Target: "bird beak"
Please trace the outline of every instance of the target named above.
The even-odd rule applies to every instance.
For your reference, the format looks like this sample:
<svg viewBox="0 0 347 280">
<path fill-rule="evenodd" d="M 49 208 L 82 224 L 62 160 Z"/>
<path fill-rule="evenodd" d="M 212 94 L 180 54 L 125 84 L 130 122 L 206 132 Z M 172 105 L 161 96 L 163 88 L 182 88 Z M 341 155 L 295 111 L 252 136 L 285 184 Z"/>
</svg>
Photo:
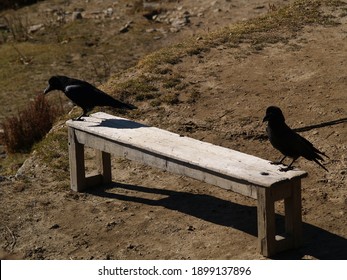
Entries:
<svg viewBox="0 0 347 280">
<path fill-rule="evenodd" d="M 46 94 L 54 89 L 49 85 L 44 91 L 44 94 Z"/>
</svg>

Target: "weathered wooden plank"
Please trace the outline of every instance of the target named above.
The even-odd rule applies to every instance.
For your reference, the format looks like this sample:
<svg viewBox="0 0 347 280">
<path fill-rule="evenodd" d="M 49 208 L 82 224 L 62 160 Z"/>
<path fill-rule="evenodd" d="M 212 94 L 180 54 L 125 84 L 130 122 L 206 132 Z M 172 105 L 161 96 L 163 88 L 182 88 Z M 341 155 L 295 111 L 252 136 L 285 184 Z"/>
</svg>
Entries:
<svg viewBox="0 0 347 280">
<path fill-rule="evenodd" d="M 302 215 L 301 192 L 301 180 L 292 181 L 292 185 L 290 189 L 292 193 L 291 196 L 284 199 L 285 209 L 285 223 L 286 233 L 292 237 L 292 243 L 293 241 L 292 247 L 297 248 L 302 244 Z"/>
<path fill-rule="evenodd" d="M 257 190 L 257 201 L 258 205 L 257 210 L 258 235 L 258 245 L 261 253 L 265 256 L 269 256 L 273 255 L 276 251 L 276 241 L 275 237 L 276 233 L 275 222 L 275 216 L 274 201 L 271 195 L 271 189 L 258 187 Z"/>
<path fill-rule="evenodd" d="M 101 148 L 107 153 L 113 153 L 114 155 L 123 157 L 154 167 L 177 174 L 186 176 L 205 182 L 218 186 L 222 188 L 236 192 L 256 199 L 256 189 L 254 185 L 245 184 L 241 181 L 236 180 L 235 178 L 214 172 L 186 162 L 174 160 L 170 158 L 140 150 L 133 147 L 129 147 L 118 143 L 109 141 L 107 142 L 98 136 L 89 135 L 86 132 L 75 130 L 77 141 L 89 147 L 97 149 Z"/>
<path fill-rule="evenodd" d="M 70 173 L 70 182 L 72 190 L 76 191 L 80 191 L 84 189 L 87 185 L 85 175 L 84 146 L 76 140 L 75 130 L 69 127 L 68 130 L 69 157 Z"/>
<path fill-rule="evenodd" d="M 77 129 L 83 131 L 96 135 L 119 144 L 123 144 L 129 147 L 135 147 L 141 151 L 146 151 L 160 156 L 172 158 L 173 160 L 184 161 L 190 164 L 235 178 L 251 184 L 269 187 L 283 181 L 304 177 L 308 174 L 303 171 L 294 170 L 285 173 L 278 171 L 278 166 L 273 166 L 266 160 L 229 149 L 204 142 L 188 137 L 181 137 L 180 135 L 153 127 L 149 127 L 126 119 L 120 118 L 103 113 L 97 113 L 87 118 L 83 122 L 67 121 L 68 125 Z M 98 145 L 103 145 L 101 140 Z"/>
<path fill-rule="evenodd" d="M 98 173 L 102 175 L 102 182 L 105 184 L 110 183 L 112 180 L 112 174 L 111 161 L 111 157 L 110 153 L 106 153 L 105 151 L 96 150 L 96 154 L 97 168 Z"/>
</svg>

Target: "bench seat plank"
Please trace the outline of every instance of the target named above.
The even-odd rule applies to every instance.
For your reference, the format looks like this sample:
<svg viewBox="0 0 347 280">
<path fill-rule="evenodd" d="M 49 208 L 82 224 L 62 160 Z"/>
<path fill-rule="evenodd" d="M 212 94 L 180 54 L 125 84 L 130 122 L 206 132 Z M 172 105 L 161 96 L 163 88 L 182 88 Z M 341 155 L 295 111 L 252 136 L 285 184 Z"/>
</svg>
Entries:
<svg viewBox="0 0 347 280">
<path fill-rule="evenodd" d="M 93 114 L 89 117 L 84 118 L 85 121 L 67 121 L 69 127 L 98 136 L 117 143 L 135 147 L 140 150 L 144 150 L 157 155 L 195 166 L 199 169 L 207 170 L 233 178 L 245 184 L 249 184 L 257 186 L 268 187 L 283 183 L 287 181 L 302 178 L 307 176 L 306 171 L 297 170 L 293 170 L 286 172 L 280 172 L 278 166 L 271 165 L 269 161 L 230 149 L 204 142 L 188 137 L 183 137 L 178 134 L 157 128 L 148 126 L 122 118 L 100 112 Z"/>
</svg>

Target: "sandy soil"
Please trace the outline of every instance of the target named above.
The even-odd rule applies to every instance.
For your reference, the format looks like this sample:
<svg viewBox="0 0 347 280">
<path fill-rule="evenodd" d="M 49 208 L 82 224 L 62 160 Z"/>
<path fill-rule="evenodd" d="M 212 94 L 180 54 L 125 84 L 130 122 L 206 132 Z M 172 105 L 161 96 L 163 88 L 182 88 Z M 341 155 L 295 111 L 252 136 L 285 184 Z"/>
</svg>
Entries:
<svg viewBox="0 0 347 280">
<path fill-rule="evenodd" d="M 0 184 L 1 216 L 0 232 L 1 236 L 1 258 L 36 259 L 265 259 L 257 251 L 256 201 L 183 176 L 177 176 L 122 159 L 113 158 L 113 185 L 97 188 L 84 193 L 75 193 L 69 190 L 67 177 L 57 182 L 50 167 L 38 161 L 35 152 L 26 163 L 27 176 L 20 180 L 5 180 Z M 265 128 L 261 122 L 267 106 L 276 105 L 282 108 L 288 123 L 291 127 L 300 127 L 345 118 L 347 114 L 347 95 L 345 91 L 346 84 L 347 18 L 340 16 L 335 19 L 342 24 L 326 27 L 315 25 L 308 26 L 287 41 L 264 46 L 258 49 L 246 42 L 235 48 L 220 46 L 200 55 L 186 57 L 180 62 L 171 66 L 172 73 L 179 73 L 187 86 L 177 95 L 181 103 L 153 108 L 144 106 L 132 117 L 138 121 L 181 133 L 188 136 L 272 160 L 280 156 L 262 136 Z M 302 158 L 294 166 L 309 172 L 309 177 L 303 180 L 302 195 L 304 230 L 304 245 L 299 249 L 283 253 L 274 257 L 281 259 L 347 259 L 347 191 L 346 187 L 347 159 L 347 123 L 343 123 L 333 126 L 328 126 L 300 133 L 331 157 L 326 163 L 329 173 Z M 200 4 L 205 16 L 191 19 L 192 24 L 165 40 L 178 40 L 179 36 L 195 33 L 201 26 L 214 28 L 229 24 L 233 19 L 240 20 L 267 12 L 268 6 L 267 1 L 247 1 L 247 5 L 242 5 L 243 1 L 215 1 L 213 8 L 201 0 Z M 196 102 L 186 102 L 192 92 L 199 92 Z M 88 171 L 92 170 L 92 152 L 88 152 Z M 180 1 L 179 5 L 189 9 L 192 1 Z M 277 209 L 279 222 L 284 207 L 279 203 Z M 277 5 L 286 4 L 290 1 L 273 1 Z M 341 15 L 341 10 L 329 12 L 335 15 Z"/>
</svg>

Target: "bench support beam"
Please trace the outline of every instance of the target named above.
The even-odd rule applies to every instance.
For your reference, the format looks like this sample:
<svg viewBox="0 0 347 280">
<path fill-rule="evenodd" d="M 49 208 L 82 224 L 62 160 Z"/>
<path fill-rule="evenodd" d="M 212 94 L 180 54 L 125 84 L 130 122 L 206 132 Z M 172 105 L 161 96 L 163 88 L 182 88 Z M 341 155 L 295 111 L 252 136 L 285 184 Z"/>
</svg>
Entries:
<svg viewBox="0 0 347 280">
<path fill-rule="evenodd" d="M 69 149 L 70 177 L 71 189 L 75 191 L 82 191 L 89 187 L 97 185 L 110 183 L 112 180 L 111 162 L 111 158 L 110 153 L 104 152 L 105 151 L 96 150 L 96 154 L 97 174 L 92 176 L 86 177 L 85 171 L 84 148 L 84 144 L 79 143 L 76 137 L 75 130 L 70 127 L 68 129 Z"/>
<path fill-rule="evenodd" d="M 265 256 L 270 256 L 282 251 L 292 248 L 298 248 L 302 243 L 301 193 L 301 180 L 296 180 L 287 185 L 281 186 L 277 188 L 258 188 L 257 193 L 257 200 L 258 206 L 257 210 L 258 228 L 258 244 L 260 252 Z M 278 236 L 276 232 L 275 213 L 275 202 L 282 199 L 284 200 L 285 209 L 285 213 L 284 217 L 285 221 L 285 232 Z"/>
</svg>

